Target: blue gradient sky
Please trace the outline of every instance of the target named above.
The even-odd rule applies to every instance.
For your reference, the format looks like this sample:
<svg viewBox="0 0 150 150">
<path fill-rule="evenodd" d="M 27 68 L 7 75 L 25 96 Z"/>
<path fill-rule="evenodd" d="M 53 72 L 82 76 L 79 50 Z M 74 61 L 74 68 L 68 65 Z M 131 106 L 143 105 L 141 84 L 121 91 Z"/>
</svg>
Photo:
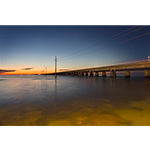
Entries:
<svg viewBox="0 0 150 150">
<path fill-rule="evenodd" d="M 44 68 L 45 65 L 50 73 L 54 71 L 54 56 L 57 55 L 58 59 L 58 71 L 61 69 L 73 69 L 106 65 L 120 63 L 128 61 L 138 60 L 141 58 L 147 58 L 150 54 L 150 34 L 123 43 L 117 44 L 118 43 L 140 35 L 150 32 L 150 26 L 144 28 L 127 35 L 111 41 L 105 42 L 104 41 L 113 36 L 132 27 L 133 26 L 0 26 L 0 33 L 1 37 L 0 42 L 1 48 L 0 46 L 1 54 L 0 69 L 12 70 L 18 70 L 15 72 L 29 73 L 40 73 Z M 143 26 L 136 26 L 136 27 L 126 32 L 121 34 L 122 35 L 142 27 Z M 61 57 L 74 52 L 81 50 L 82 51 L 68 57 Z M 29 68 L 33 66 L 33 70 L 25 70 L 22 72 L 22 68 Z M 92 46 L 89 48 L 87 47 Z"/>
</svg>

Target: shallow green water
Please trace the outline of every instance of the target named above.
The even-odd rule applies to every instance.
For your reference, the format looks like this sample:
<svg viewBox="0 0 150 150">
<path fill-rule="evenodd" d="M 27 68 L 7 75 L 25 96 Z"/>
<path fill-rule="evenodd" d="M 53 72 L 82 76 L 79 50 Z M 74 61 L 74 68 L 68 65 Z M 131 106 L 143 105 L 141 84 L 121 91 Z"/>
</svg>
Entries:
<svg viewBox="0 0 150 150">
<path fill-rule="evenodd" d="M 117 126 L 128 125 L 137 126 L 135 125 L 150 126 L 150 79 L 145 79 L 142 77 L 131 77 L 129 80 L 123 77 L 111 78 L 94 77 L 60 76 L 55 80 L 54 76 L 1 76 L 0 81 L 0 125 L 6 126 L 7 125 L 13 125 L 34 126 L 38 125 L 43 126 L 50 125 L 54 126 L 56 125 L 63 126 L 61 125 L 86 126 Z"/>
</svg>

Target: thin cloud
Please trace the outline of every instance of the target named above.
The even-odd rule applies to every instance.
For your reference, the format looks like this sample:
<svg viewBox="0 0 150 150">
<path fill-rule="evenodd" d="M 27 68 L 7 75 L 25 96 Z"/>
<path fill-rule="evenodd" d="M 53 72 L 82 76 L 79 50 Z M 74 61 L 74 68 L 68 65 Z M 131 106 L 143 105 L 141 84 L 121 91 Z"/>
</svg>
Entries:
<svg viewBox="0 0 150 150">
<path fill-rule="evenodd" d="M 0 73 L 11 72 L 15 72 L 17 70 L 10 70 L 0 69 Z"/>
<path fill-rule="evenodd" d="M 21 70 L 30 70 L 34 68 L 32 67 L 30 68 L 24 68 Z"/>
</svg>

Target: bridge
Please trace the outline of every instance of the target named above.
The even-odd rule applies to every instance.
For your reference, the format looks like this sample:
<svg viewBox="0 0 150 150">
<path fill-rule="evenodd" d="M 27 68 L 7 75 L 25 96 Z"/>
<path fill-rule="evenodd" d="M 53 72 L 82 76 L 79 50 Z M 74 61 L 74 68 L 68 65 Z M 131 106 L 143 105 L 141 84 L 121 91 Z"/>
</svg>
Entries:
<svg viewBox="0 0 150 150">
<path fill-rule="evenodd" d="M 99 72 L 102 72 L 102 77 L 106 77 L 106 72 L 110 72 L 110 77 L 115 78 L 116 76 L 116 71 L 125 71 L 125 77 L 128 78 L 130 77 L 130 71 L 139 70 L 145 70 L 145 74 L 144 77 L 146 78 L 150 77 L 150 62 L 142 62 L 138 63 L 134 63 L 114 65 L 100 67 L 90 68 L 79 69 L 77 70 L 72 70 L 60 72 L 47 74 L 48 75 L 69 75 L 73 76 L 76 75 L 80 77 L 83 76 L 94 76 L 95 73 L 95 76 L 99 76 Z"/>
</svg>

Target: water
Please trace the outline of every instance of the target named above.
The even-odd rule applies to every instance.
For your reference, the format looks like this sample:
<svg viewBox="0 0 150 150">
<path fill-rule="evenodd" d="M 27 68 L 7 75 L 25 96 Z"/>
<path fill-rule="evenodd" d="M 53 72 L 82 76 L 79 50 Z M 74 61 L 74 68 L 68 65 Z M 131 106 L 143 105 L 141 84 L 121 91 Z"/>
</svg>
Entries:
<svg viewBox="0 0 150 150">
<path fill-rule="evenodd" d="M 122 126 L 126 125 L 139 126 L 150 126 L 150 79 L 146 79 L 138 76 L 127 79 L 123 77 L 110 78 L 110 77 L 102 78 L 104 77 L 94 77 L 60 76 L 56 79 L 52 76 L 27 75 L 5 76 L 4 75 L 0 77 L 0 125 L 6 126 L 16 126 L 20 125 L 27 126 L 34 126 L 38 125 L 43 126 L 49 125 L 53 126 L 57 125 L 61 126 L 65 125 L 74 126 Z"/>
</svg>

